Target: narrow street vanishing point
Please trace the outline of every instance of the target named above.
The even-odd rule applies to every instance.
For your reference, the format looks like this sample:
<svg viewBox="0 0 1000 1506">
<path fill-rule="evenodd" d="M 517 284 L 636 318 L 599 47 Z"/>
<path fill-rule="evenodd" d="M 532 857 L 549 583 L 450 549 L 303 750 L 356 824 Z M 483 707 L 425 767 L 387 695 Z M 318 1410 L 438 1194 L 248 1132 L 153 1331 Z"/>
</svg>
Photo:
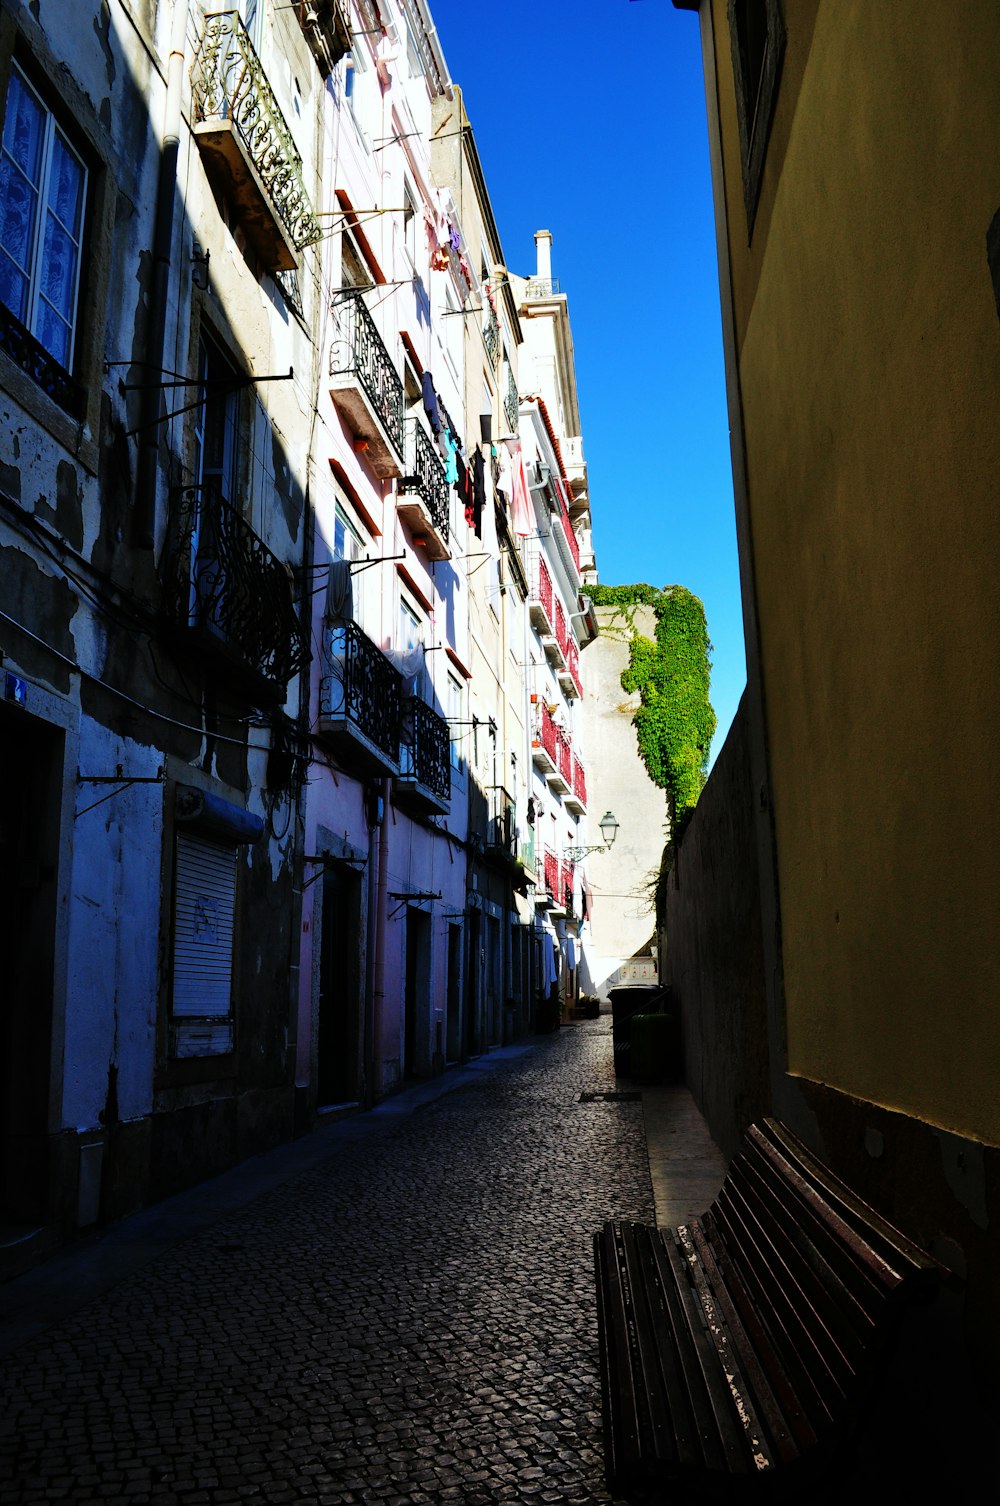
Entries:
<svg viewBox="0 0 1000 1506">
<path fill-rule="evenodd" d="M 463 1071 L 456 1086 L 405 1114 L 399 1105 L 319 1131 L 312 1139 L 313 1164 L 161 1252 L 94 1300 L 7 1355 L 3 1365 L 3 1505 L 57 1500 L 155 1506 L 241 1501 L 343 1503 L 596 1503 L 609 1501 L 603 1474 L 591 1235 L 605 1217 L 653 1217 L 641 1102 L 580 1099 L 615 1087 L 608 1016 L 504 1052 Z"/>
</svg>

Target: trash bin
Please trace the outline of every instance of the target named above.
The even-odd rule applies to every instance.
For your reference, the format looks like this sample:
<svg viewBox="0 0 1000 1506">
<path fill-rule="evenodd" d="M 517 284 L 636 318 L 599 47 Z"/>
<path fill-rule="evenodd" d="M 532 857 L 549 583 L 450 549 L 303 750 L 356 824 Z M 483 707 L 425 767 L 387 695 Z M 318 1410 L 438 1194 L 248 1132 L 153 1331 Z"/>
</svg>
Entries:
<svg viewBox="0 0 1000 1506">
<path fill-rule="evenodd" d="M 618 984 L 608 990 L 612 1009 L 612 1026 L 615 1075 L 627 1077 L 632 1076 L 630 1056 L 631 1040 L 631 1027 L 634 1016 L 638 1014 L 655 1014 L 661 1010 L 666 994 L 662 986 L 655 983 Z"/>
<path fill-rule="evenodd" d="M 680 1035 L 676 1017 L 671 1011 L 652 1014 L 637 1013 L 630 1018 L 630 1066 L 629 1075 L 635 1079 L 652 1083 L 675 1080 L 681 1076 Z"/>
</svg>

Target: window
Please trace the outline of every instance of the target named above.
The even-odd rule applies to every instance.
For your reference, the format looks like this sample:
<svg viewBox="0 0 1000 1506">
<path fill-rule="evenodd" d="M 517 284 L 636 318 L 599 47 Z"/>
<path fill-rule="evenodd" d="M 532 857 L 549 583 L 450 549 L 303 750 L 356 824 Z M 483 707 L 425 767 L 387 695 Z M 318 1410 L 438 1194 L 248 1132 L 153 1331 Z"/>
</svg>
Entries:
<svg viewBox="0 0 1000 1506">
<path fill-rule="evenodd" d="M 403 187 L 403 224 L 404 246 L 411 268 L 416 269 L 416 206 L 414 193 L 408 182 Z"/>
<path fill-rule="evenodd" d="M 87 190 L 87 170 L 53 116 L 16 64 L 10 77 L 0 156 L 0 301 L 64 371 L 72 370 L 77 328 L 82 237 Z"/>
<path fill-rule="evenodd" d="M 199 382 L 200 404 L 195 411 L 194 432 L 194 469 L 196 484 L 212 491 L 231 504 L 236 501 L 238 476 L 239 408 L 239 377 L 235 369 L 212 340 L 202 337 L 199 346 Z"/>
<path fill-rule="evenodd" d="M 333 558 L 353 564 L 364 560 L 368 553 L 368 545 L 350 519 L 342 506 L 338 503 L 335 510 L 333 545 Z M 377 616 L 378 603 L 374 596 L 373 583 L 374 571 L 359 570 L 352 572 L 351 585 L 353 620 L 371 637 L 376 636 L 371 630 L 370 616 Z"/>
<path fill-rule="evenodd" d="M 399 605 L 399 639 L 397 665 L 404 677 L 404 694 L 425 698 L 425 685 L 424 624 L 421 618 L 405 599 L 401 597 Z"/>
<path fill-rule="evenodd" d="M 766 149 L 777 92 L 785 43 L 785 33 L 779 0 L 729 0 L 729 21 L 748 231 L 751 236 L 760 192 Z"/>
<path fill-rule="evenodd" d="M 462 724 L 464 717 L 463 713 L 464 703 L 464 683 L 449 671 L 447 675 L 447 716 L 450 728 L 451 767 L 460 774 L 463 765 L 462 752 L 462 742 L 467 730 Z"/>
</svg>

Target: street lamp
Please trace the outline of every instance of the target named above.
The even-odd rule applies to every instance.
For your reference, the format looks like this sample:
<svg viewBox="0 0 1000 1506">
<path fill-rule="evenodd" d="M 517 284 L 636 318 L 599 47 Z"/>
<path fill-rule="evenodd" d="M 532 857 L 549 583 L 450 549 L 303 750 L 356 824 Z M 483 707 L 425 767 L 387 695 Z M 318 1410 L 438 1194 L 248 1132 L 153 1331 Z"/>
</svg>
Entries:
<svg viewBox="0 0 1000 1506">
<path fill-rule="evenodd" d="M 580 861 L 592 852 L 605 851 L 609 850 L 616 838 L 619 828 L 619 824 L 612 811 L 608 809 L 598 824 L 602 834 L 603 843 L 583 846 L 571 847 L 564 849 L 564 855 L 567 860 L 574 863 Z"/>
</svg>

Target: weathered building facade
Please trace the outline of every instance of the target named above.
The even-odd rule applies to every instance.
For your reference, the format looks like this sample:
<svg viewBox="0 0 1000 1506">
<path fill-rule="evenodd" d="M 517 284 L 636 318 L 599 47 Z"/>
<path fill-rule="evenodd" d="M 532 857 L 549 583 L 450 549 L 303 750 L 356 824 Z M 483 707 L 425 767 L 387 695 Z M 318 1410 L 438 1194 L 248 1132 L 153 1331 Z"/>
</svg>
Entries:
<svg viewBox="0 0 1000 1506">
<path fill-rule="evenodd" d="M 26 1264 L 77 1228 L 122 1214 L 311 1126 L 319 1114 L 357 1108 L 530 1028 L 535 987 L 535 909 L 521 855 L 529 798 L 526 539 L 538 521 L 516 524 L 507 476 L 518 445 L 520 317 L 469 125 L 437 129 L 460 105 L 424 0 L 321 0 L 301 7 L 250 0 L 218 13 L 190 0 L 142 8 L 117 0 L 72 11 L 0 3 L 0 412 L 0 648 L 3 654 L 0 757 L 12 799 L 0 828 L 7 985 L 0 1007 L 0 1245 L 7 1271 Z"/>
</svg>

